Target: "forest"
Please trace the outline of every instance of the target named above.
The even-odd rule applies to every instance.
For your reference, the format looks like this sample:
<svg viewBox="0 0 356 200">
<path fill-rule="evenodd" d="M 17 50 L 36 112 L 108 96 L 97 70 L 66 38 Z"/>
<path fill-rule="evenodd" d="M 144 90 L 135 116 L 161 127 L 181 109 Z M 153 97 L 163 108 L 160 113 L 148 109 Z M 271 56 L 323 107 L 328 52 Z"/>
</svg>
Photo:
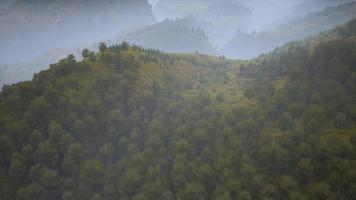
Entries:
<svg viewBox="0 0 356 200">
<path fill-rule="evenodd" d="M 122 42 L 119 46 L 100 43 L 98 52 L 82 50 L 83 61 L 71 55 L 34 75 L 32 80 L 4 86 L 0 94 L 0 189 L 1 199 L 8 200 L 160 200 L 286 200 L 349 200 L 356 198 L 356 18 L 347 24 L 313 39 L 292 42 L 272 52 L 248 61 L 231 60 L 221 57 L 203 55 L 198 52 L 190 54 L 167 53 Z"/>
</svg>

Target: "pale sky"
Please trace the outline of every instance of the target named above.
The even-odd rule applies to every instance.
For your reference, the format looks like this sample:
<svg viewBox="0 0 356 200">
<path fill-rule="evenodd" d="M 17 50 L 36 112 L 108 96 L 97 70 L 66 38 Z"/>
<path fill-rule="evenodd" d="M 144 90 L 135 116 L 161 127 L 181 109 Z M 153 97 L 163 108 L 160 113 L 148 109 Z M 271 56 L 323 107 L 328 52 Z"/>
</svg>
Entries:
<svg viewBox="0 0 356 200">
<path fill-rule="evenodd" d="M 149 3 L 154 7 L 157 2 L 159 2 L 159 0 L 148 0 Z"/>
</svg>

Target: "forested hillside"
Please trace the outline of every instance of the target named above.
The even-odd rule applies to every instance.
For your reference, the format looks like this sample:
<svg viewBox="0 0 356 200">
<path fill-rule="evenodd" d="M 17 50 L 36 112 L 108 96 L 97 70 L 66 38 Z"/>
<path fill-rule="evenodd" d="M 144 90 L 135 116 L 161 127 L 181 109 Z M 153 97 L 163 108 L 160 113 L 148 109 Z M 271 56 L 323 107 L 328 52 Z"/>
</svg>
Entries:
<svg viewBox="0 0 356 200">
<path fill-rule="evenodd" d="M 197 54 L 169 54 L 126 44 L 108 46 L 102 43 L 99 52 L 83 51 L 84 61 L 78 61 L 71 55 L 34 76 L 32 80 L 4 87 L 0 95 L 0 193 L 2 199 L 43 200 L 160 199 L 164 200 L 177 199 L 187 200 L 206 199 L 220 200 L 231 199 L 321 200 L 328 199 L 356 199 L 356 67 L 355 20 L 337 30 L 341 33 L 338 39 L 313 43 L 313 48 L 302 42 L 292 43 L 270 54 L 248 62 L 235 61 Z"/>
<path fill-rule="evenodd" d="M 57 48 L 51 49 L 38 56 L 34 57 L 34 58 L 27 61 L 17 63 L 8 65 L 0 65 L 0 85 L 2 86 L 5 84 L 13 84 L 18 82 L 23 81 L 31 80 L 34 74 L 39 72 L 42 70 L 48 69 L 50 64 L 57 62 L 61 59 L 66 58 L 69 54 L 73 54 L 79 60 L 83 59 L 81 53 L 83 48 L 87 48 L 91 50 L 94 50 L 98 48 L 99 43 L 88 43 L 90 44 L 76 45 L 70 46 L 62 48 Z"/>
</svg>

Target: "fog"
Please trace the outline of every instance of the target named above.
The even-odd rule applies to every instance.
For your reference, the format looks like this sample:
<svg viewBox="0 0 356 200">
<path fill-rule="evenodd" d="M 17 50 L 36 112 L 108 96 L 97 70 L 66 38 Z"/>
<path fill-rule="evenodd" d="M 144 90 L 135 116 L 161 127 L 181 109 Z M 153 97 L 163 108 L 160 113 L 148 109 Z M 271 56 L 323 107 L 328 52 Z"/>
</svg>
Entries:
<svg viewBox="0 0 356 200">
<path fill-rule="evenodd" d="M 154 4 L 153 11 L 158 21 L 161 21 L 167 18 L 181 18 L 190 16 L 200 21 L 200 26 L 206 33 L 209 37 L 212 44 L 220 49 L 239 32 L 247 33 L 256 32 L 261 32 L 271 30 L 296 19 L 303 17 L 312 12 L 320 11 L 324 9 L 328 6 L 334 6 L 341 3 L 347 2 L 347 0 L 262 0 L 226 0 L 222 1 L 216 0 L 160 0 Z M 203 21 L 207 26 L 201 26 Z"/>
<path fill-rule="evenodd" d="M 133 1 L 127 0 L 104 0 L 100 1 L 92 0 L 76 0 L 72 1 L 60 0 L 53 0 L 49 1 L 37 0 L 30 1 L 24 0 L 18 0 L 2 12 L 0 19 L 0 64 L 9 64 L 27 60 L 53 48 L 59 48 L 79 44 L 93 42 L 114 36 L 122 30 L 136 26 L 141 26 L 154 23 L 155 21 L 150 5 L 144 0 L 137 0 Z"/>
<path fill-rule="evenodd" d="M 119 43 L 125 40 L 149 48 L 155 48 L 168 52 L 176 52 L 181 53 L 198 51 L 207 54 L 223 56 L 236 59 L 249 59 L 271 50 L 292 40 L 304 38 L 332 28 L 356 16 L 354 4 L 342 8 L 341 10 L 336 7 L 326 10 L 327 6 L 334 6 L 355 0 L 133 0 L 33 0 L 2 0 L 0 4 L 1 11 L 0 22 L 0 83 L 10 83 L 29 79 L 35 71 L 46 68 L 49 64 L 70 53 L 80 55 L 81 49 L 87 46 L 94 48 L 101 40 L 110 43 Z M 58 54 L 56 49 L 61 49 Z"/>
<path fill-rule="evenodd" d="M 263 0 L 227 0 L 223 1 L 215 0 L 161 0 L 152 8 L 157 19 L 158 20 L 163 20 L 166 18 L 173 18 L 193 15 L 197 17 L 208 21 L 217 20 L 222 17 L 240 16 L 244 12 L 248 11 L 248 18 L 242 19 L 244 24 L 237 27 L 246 30 L 262 30 L 267 26 L 281 19 L 292 12 L 293 7 L 303 2 L 303 0 Z M 219 9 L 225 9 L 219 11 L 223 14 L 216 19 L 213 12 Z M 236 8 L 236 10 L 229 12 L 225 12 L 231 8 Z M 236 5 L 238 5 L 245 8 L 246 10 L 239 9 Z M 242 20 L 237 17 L 238 22 Z M 215 7 L 215 10 L 212 8 Z"/>
<path fill-rule="evenodd" d="M 0 1 L 0 12 L 2 12 L 6 10 L 9 6 L 15 2 L 15 0 L 4 0 Z"/>
</svg>

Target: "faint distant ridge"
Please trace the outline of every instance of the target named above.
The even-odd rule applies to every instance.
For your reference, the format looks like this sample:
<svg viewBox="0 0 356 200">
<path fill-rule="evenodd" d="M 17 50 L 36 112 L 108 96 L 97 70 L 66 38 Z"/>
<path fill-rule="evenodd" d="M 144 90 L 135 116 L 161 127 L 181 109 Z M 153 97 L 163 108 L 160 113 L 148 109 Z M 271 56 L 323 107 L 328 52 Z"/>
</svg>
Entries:
<svg viewBox="0 0 356 200">
<path fill-rule="evenodd" d="M 154 23 L 155 19 L 147 0 L 103 0 L 99 1 L 93 0 L 33 0 L 29 1 L 25 0 L 17 0 L 14 4 L 3 12 L 0 16 L 0 64 L 10 63 L 31 58 L 48 49 L 98 40 L 109 37 L 126 28 Z"/>
<path fill-rule="evenodd" d="M 185 18 L 183 19 L 174 19 L 176 20 L 167 19 L 161 22 L 142 28 L 120 34 L 113 42 L 115 43 L 125 41 L 135 44 L 143 46 L 147 48 L 152 48 L 161 50 L 166 52 L 185 53 L 192 53 L 197 51 L 201 53 L 208 54 L 217 54 L 217 50 L 209 43 L 209 39 L 203 30 L 195 25 L 195 21 L 189 18 Z"/>
<path fill-rule="evenodd" d="M 325 7 L 325 6 L 334 7 L 338 5 L 346 3 L 356 1 L 354 0 L 307 0 L 295 6 L 291 15 L 299 16 L 300 17 L 304 16 L 309 13 L 314 12 L 321 11 L 326 8 Z"/>
<path fill-rule="evenodd" d="M 292 21 L 277 28 L 270 31 L 255 33 L 257 32 L 249 33 L 237 33 L 233 39 L 223 47 L 221 53 L 229 57 L 244 59 L 249 59 L 258 56 L 259 54 L 268 52 L 279 46 L 291 41 L 305 38 L 333 28 L 346 22 L 356 17 L 356 2 L 351 2 L 332 7 L 328 7 L 322 11 L 312 13 L 300 19 Z"/>
<path fill-rule="evenodd" d="M 243 1 L 237 0 L 166 0 L 160 0 L 153 9 L 153 11 L 158 20 L 182 18 L 194 18 L 196 26 L 202 29 L 209 38 L 211 44 L 219 48 L 234 36 L 235 30 L 240 29 L 247 29 L 247 21 L 249 21 L 252 11 Z"/>
</svg>

